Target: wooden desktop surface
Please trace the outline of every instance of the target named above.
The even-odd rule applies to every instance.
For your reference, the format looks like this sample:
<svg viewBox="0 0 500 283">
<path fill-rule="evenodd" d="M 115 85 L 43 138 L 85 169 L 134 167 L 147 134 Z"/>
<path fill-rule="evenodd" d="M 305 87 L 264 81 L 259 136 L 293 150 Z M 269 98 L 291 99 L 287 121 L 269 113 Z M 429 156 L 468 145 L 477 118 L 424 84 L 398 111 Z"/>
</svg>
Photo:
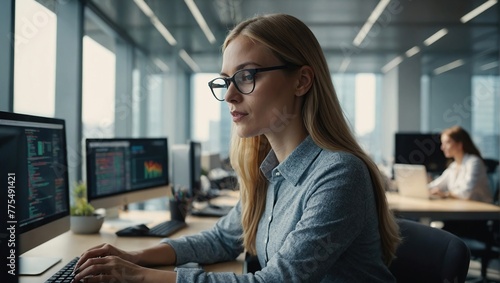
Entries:
<svg viewBox="0 0 500 283">
<path fill-rule="evenodd" d="M 425 218 L 433 220 L 488 220 L 493 219 L 500 220 L 500 206 L 476 201 L 453 199 L 421 199 L 401 196 L 396 193 L 387 193 L 386 195 L 390 209 L 398 216 L 414 218 Z"/>
<path fill-rule="evenodd" d="M 119 221 L 113 220 L 105 221 L 101 229 L 99 234 L 83 235 L 75 234 L 69 231 L 27 252 L 22 256 L 37 257 L 60 257 L 62 260 L 42 274 L 37 276 L 19 276 L 19 283 L 38 283 L 43 282 L 59 270 L 73 258 L 80 255 L 87 249 L 103 243 L 108 243 L 127 251 L 137 250 L 156 245 L 161 241 L 161 238 L 151 237 L 118 237 L 115 233 L 118 229 L 126 227 L 135 223 L 147 222 L 148 226 L 152 226 L 163 221 L 170 219 L 169 211 L 142 211 L 135 210 L 126 212 L 120 212 L 120 217 Z M 173 238 L 196 233 L 210 228 L 215 224 L 218 219 L 217 217 L 201 217 L 187 216 L 186 221 L 188 227 L 184 228 L 171 236 Z M 242 254 L 234 261 L 207 265 L 203 266 L 205 271 L 218 272 L 233 272 L 241 275 L 243 270 L 244 254 Z M 221 204 L 236 203 L 238 194 L 232 193 L 213 201 Z M 158 269 L 173 270 L 175 266 L 165 266 Z"/>
</svg>

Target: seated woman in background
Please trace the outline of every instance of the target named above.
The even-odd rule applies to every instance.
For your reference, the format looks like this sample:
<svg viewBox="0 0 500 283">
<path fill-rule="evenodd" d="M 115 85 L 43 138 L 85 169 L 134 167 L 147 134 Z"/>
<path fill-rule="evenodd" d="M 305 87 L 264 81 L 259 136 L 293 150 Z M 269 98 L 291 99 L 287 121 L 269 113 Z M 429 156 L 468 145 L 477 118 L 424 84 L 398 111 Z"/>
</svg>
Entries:
<svg viewBox="0 0 500 283">
<path fill-rule="evenodd" d="M 453 126 L 442 131 L 441 136 L 441 148 L 446 158 L 451 158 L 454 160 L 441 175 L 429 184 L 430 189 L 432 194 L 441 196 L 492 203 L 493 199 L 489 184 L 485 165 L 480 153 L 467 132 L 462 128 L 458 126 Z"/>
</svg>

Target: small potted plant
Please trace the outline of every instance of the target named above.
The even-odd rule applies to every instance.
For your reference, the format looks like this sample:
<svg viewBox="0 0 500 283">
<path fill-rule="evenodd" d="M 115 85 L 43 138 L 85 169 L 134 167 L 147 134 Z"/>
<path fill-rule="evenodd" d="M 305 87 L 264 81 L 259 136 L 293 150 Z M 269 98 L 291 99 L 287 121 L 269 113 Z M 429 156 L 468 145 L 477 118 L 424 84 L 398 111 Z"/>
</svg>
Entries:
<svg viewBox="0 0 500 283">
<path fill-rule="evenodd" d="M 75 184 L 72 193 L 73 203 L 70 209 L 70 215 L 71 229 L 74 233 L 79 234 L 89 234 L 98 233 L 102 225 L 104 220 L 104 216 L 95 212 L 95 208 L 87 201 L 87 187 L 84 182 L 80 181 Z"/>
</svg>

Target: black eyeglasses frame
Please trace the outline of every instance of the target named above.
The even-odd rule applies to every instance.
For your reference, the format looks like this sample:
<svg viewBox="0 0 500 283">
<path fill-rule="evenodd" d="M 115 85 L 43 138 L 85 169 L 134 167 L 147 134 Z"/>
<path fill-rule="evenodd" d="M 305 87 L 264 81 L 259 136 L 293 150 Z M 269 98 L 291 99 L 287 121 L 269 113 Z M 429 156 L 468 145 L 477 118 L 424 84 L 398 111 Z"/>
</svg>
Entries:
<svg viewBox="0 0 500 283">
<path fill-rule="evenodd" d="M 214 84 L 212 83 L 217 80 L 223 80 L 225 83 L 225 88 L 228 89 L 232 82 L 238 91 L 243 94 L 249 94 L 253 92 L 255 88 L 255 81 L 254 76 L 258 73 L 276 70 L 286 69 L 290 67 L 287 65 L 279 65 L 281 66 L 276 66 L 260 68 L 243 69 L 239 70 L 232 75 L 234 76 L 228 77 L 218 77 L 208 82 L 208 85 L 214 97 L 219 101 L 223 101 L 226 99 L 219 99 L 214 91 Z M 252 78 L 253 85 L 250 91 L 246 92 L 242 91 L 236 82 L 235 78 L 239 73 L 247 71 Z M 215 87 L 216 88 L 224 88 L 220 84 L 219 87 Z"/>
</svg>

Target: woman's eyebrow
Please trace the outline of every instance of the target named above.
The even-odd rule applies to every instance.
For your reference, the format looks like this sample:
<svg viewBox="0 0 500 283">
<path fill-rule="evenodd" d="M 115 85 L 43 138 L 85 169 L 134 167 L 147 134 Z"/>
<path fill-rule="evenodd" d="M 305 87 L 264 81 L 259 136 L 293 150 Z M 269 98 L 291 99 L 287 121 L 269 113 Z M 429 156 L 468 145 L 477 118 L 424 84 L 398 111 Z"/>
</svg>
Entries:
<svg viewBox="0 0 500 283">
<path fill-rule="evenodd" d="M 236 66 L 236 70 L 235 72 L 242 69 L 246 68 L 248 65 L 252 65 L 261 66 L 261 65 L 254 62 L 246 62 L 242 63 Z M 218 74 L 221 76 L 229 77 L 229 75 L 221 71 L 222 72 Z"/>
</svg>

